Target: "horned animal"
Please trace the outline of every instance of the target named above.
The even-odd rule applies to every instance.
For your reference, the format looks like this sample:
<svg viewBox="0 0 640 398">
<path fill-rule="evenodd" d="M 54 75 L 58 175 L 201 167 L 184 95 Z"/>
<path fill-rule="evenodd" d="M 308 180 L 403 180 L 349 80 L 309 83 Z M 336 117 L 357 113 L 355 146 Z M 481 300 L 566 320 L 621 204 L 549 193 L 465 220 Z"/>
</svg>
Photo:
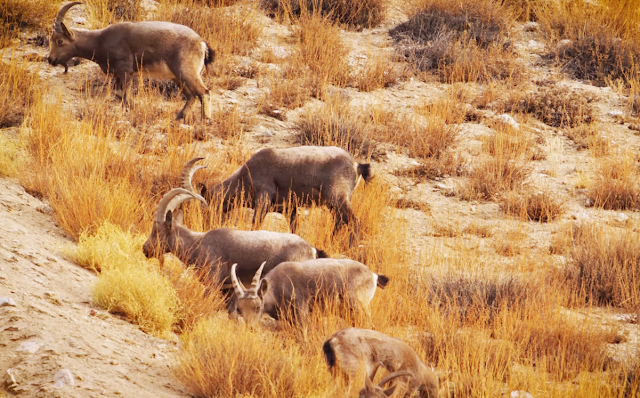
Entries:
<svg viewBox="0 0 640 398">
<path fill-rule="evenodd" d="M 204 158 L 194 158 L 186 164 L 181 174 L 181 187 L 174 188 L 164 195 L 158 206 L 151 234 L 143 246 L 144 256 L 161 258 L 166 253 L 172 253 L 186 265 L 192 265 L 196 268 L 209 270 L 208 276 L 214 281 L 223 284 L 230 275 L 231 264 L 237 263 L 237 274 L 240 280 L 248 284 L 262 263 L 266 258 L 266 263 L 260 269 L 267 272 L 283 261 L 304 261 L 327 256 L 324 252 L 315 248 L 304 239 L 294 234 L 265 231 L 245 231 L 222 228 L 215 229 L 202 233 L 192 231 L 179 223 L 181 212 L 176 212 L 177 216 L 173 216 L 177 207 L 187 200 L 194 199 L 207 204 L 203 197 L 193 192 L 191 182 L 192 175 L 204 166 L 193 167 L 195 163 Z"/>
<path fill-rule="evenodd" d="M 205 86 L 200 76 L 205 66 L 213 62 L 215 53 L 208 44 L 189 27 L 174 23 L 157 21 L 123 22 L 114 24 L 102 29 L 90 30 L 68 30 L 63 21 L 66 12 L 72 7 L 83 2 L 75 1 L 63 5 L 55 18 L 53 32 L 50 39 L 50 53 L 47 60 L 52 66 L 63 65 L 67 74 L 69 60 L 75 56 L 91 60 L 97 63 L 104 73 L 111 73 L 115 75 L 118 87 L 121 91 L 123 102 L 128 103 L 127 93 L 132 79 L 137 72 L 141 72 L 146 76 L 173 80 L 182 88 L 186 98 L 186 102 L 182 110 L 177 114 L 177 119 L 182 119 L 197 97 L 202 104 L 202 118 L 210 118 L 210 92 Z"/>
<path fill-rule="evenodd" d="M 385 390 L 383 387 L 390 381 L 399 377 L 412 377 L 411 373 L 407 371 L 400 371 L 398 372 L 393 372 L 382 379 L 377 386 L 373 382 L 373 378 L 370 378 L 369 375 L 365 375 L 365 386 L 359 393 L 359 398 L 387 398 L 393 394 L 397 386 L 397 384 Z M 378 367 L 382 365 L 379 361 L 373 373 L 374 377 L 377 372 Z"/>
<path fill-rule="evenodd" d="M 388 277 L 374 273 L 365 265 L 354 260 L 325 258 L 300 262 L 283 262 L 271 270 L 265 277 L 261 279 L 262 266 L 256 271 L 249 289 L 245 289 L 243 284 L 239 283 L 234 265 L 231 271 L 231 278 L 237 299 L 237 310 L 249 325 L 255 325 L 265 312 L 276 320 L 291 316 L 299 323 L 304 322 L 310 310 L 310 306 L 314 302 L 335 299 L 341 299 L 351 310 L 363 312 L 369 317 L 369 303 L 373 298 L 377 287 L 383 288 L 390 282 Z"/>
<path fill-rule="evenodd" d="M 240 198 L 254 210 L 253 228 L 260 225 L 267 213 L 270 205 L 275 205 L 276 211 L 283 212 L 286 201 L 293 198 L 303 203 L 314 202 L 325 205 L 339 213 L 334 226 L 336 230 L 341 224 L 347 224 L 354 219 L 350 201 L 353 192 L 357 184 L 356 180 L 359 175 L 367 182 L 372 176 L 369 164 L 362 164 L 355 161 L 348 152 L 339 147 L 301 146 L 286 149 L 266 148 L 259 151 L 224 181 L 210 188 L 203 186 L 200 194 L 208 200 L 221 196 L 223 201 L 223 212 L 229 211 L 231 205 Z M 293 207 L 290 218 L 291 231 L 296 231 L 297 208 Z"/>
<path fill-rule="evenodd" d="M 437 398 L 439 386 L 438 378 L 434 371 L 425 366 L 413 349 L 401 339 L 395 338 L 374 330 L 351 328 L 347 328 L 334 333 L 323 345 L 323 350 L 330 372 L 335 376 L 341 374 L 349 378 L 355 376 L 358 372 L 364 370 L 370 384 L 374 377 L 379 365 L 385 368 L 390 372 L 398 372 L 405 371 L 410 374 L 408 388 L 410 392 L 418 391 L 420 398 Z M 367 390 L 367 385 L 360 393 L 362 398 L 363 391 Z"/>
</svg>

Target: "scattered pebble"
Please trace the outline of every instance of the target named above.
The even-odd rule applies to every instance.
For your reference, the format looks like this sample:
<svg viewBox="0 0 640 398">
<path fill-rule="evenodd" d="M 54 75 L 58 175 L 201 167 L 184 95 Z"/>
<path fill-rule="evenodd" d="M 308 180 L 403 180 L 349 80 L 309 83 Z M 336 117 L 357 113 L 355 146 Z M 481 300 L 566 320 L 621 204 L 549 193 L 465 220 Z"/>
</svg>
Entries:
<svg viewBox="0 0 640 398">
<path fill-rule="evenodd" d="M 512 398 L 533 398 L 533 397 L 529 392 L 523 391 L 511 391 L 510 396 Z"/>
<path fill-rule="evenodd" d="M 612 117 L 618 117 L 623 116 L 623 112 L 620 110 L 613 110 L 608 112 L 608 115 Z"/>
<path fill-rule="evenodd" d="M 511 115 L 507 114 L 501 114 L 496 117 L 497 120 L 502 123 L 506 125 L 508 125 L 515 129 L 519 129 L 520 125 Z"/>
<path fill-rule="evenodd" d="M 7 297 L 0 297 L 0 307 L 7 306 L 16 306 L 16 302 L 11 298 Z"/>
<path fill-rule="evenodd" d="M 32 341 L 27 341 L 29 342 L 24 342 L 20 344 L 20 346 L 15 350 L 18 352 L 23 352 L 34 353 L 38 351 L 41 345 L 37 343 Z"/>
<path fill-rule="evenodd" d="M 71 371 L 67 369 L 60 369 L 62 370 L 58 371 L 54 377 L 54 387 L 57 388 L 61 388 L 68 385 L 69 386 L 74 386 L 74 382 L 73 375 Z"/>
</svg>

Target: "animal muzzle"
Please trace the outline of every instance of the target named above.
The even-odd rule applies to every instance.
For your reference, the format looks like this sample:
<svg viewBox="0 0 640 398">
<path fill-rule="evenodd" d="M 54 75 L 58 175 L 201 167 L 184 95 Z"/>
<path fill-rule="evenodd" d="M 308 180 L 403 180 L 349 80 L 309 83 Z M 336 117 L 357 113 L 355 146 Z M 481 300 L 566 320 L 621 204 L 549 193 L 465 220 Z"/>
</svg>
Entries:
<svg viewBox="0 0 640 398">
<path fill-rule="evenodd" d="M 150 258 L 154 257 L 153 252 L 146 243 L 145 245 L 144 243 L 142 250 L 143 248 L 143 252 L 146 258 Z"/>
</svg>

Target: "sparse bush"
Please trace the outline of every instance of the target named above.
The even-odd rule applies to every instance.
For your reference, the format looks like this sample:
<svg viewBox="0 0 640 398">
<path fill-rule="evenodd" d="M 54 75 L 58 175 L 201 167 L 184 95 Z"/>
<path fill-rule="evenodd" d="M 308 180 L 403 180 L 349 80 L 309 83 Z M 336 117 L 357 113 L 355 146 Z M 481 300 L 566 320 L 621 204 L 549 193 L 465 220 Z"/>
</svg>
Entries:
<svg viewBox="0 0 640 398">
<path fill-rule="evenodd" d="M 541 222 L 550 222 L 555 220 L 562 215 L 565 209 L 564 201 L 547 190 L 537 191 L 531 188 L 523 191 L 511 191 L 503 194 L 500 200 L 501 209 L 506 213 L 519 217 L 523 220 Z"/>
<path fill-rule="evenodd" d="M 355 79 L 355 83 L 359 90 L 365 92 L 369 92 L 380 88 L 387 87 L 397 82 L 400 74 L 396 69 L 394 65 L 387 56 L 381 55 L 368 57 L 364 64 L 357 69 Z"/>
<path fill-rule="evenodd" d="M 319 110 L 312 110 L 303 114 L 297 123 L 298 139 L 302 145 L 340 146 L 352 154 L 367 157 L 371 153 L 373 146 L 370 137 L 370 129 L 358 114 L 350 110 L 347 102 L 336 96 L 332 99 Z"/>
<path fill-rule="evenodd" d="M 637 155 L 630 153 L 626 153 L 621 156 L 614 158 L 605 158 L 598 163 L 588 191 L 588 196 L 591 200 L 594 206 L 603 208 L 609 210 L 635 210 L 640 208 L 640 164 Z"/>
<path fill-rule="evenodd" d="M 47 0 L 5 0 L 0 5 L 0 48 L 4 48 L 11 44 L 12 40 L 18 38 L 21 31 L 25 29 L 35 29 L 43 31 L 51 24 L 59 8 L 59 2 Z"/>
<path fill-rule="evenodd" d="M 569 254 L 571 268 L 567 270 L 567 282 L 576 296 L 596 305 L 609 305 L 637 310 L 640 306 L 640 288 L 637 282 L 640 278 L 640 234 L 631 230 L 608 227 L 594 223 L 583 223 L 574 227 L 572 231 L 572 239 Z"/>
<path fill-rule="evenodd" d="M 490 200 L 495 199 L 497 194 L 503 192 L 521 189 L 529 177 L 531 172 L 531 167 L 521 160 L 496 157 L 481 161 L 472 168 L 469 174 L 469 179 L 460 189 L 458 193 L 464 200 Z"/>
<path fill-rule="evenodd" d="M 0 132 L 0 176 L 14 177 L 17 175 L 19 168 L 19 164 L 21 152 L 17 143 L 12 139 Z"/>
<path fill-rule="evenodd" d="M 442 80 L 447 82 L 501 79 L 522 73 L 522 67 L 518 66 L 510 49 L 509 32 L 512 19 L 508 10 L 496 2 L 488 0 L 478 1 L 458 0 L 455 5 L 448 1 L 438 0 L 425 0 L 416 2 L 416 8 L 409 20 L 392 29 L 390 33 L 397 44 L 397 51 L 402 54 L 420 71 L 438 70 Z"/>
<path fill-rule="evenodd" d="M 387 4 L 385 0 L 261 0 L 262 6 L 268 10 L 286 15 L 297 16 L 312 14 L 316 14 L 324 16 L 354 29 L 371 28 L 379 25 L 384 18 Z"/>
<path fill-rule="evenodd" d="M 7 63 L 0 61 L 0 128 L 18 125 L 22 123 L 26 110 L 33 100 L 37 95 L 37 90 L 35 87 L 39 80 L 37 75 L 28 71 L 25 63 L 13 55 Z"/>
<path fill-rule="evenodd" d="M 595 99 L 593 95 L 587 95 L 565 87 L 555 87 L 553 88 L 544 88 L 537 92 L 529 94 L 520 108 L 520 112 L 531 114 L 543 122 L 554 127 L 576 127 L 584 123 L 591 123 L 594 119 L 594 112 L 592 103 Z"/>
</svg>

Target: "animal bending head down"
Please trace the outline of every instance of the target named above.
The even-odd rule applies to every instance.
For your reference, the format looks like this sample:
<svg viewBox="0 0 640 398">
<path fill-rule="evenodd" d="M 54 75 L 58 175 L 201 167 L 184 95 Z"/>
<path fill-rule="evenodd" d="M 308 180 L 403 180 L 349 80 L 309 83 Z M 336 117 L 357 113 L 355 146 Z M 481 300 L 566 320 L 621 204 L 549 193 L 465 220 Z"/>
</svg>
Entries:
<svg viewBox="0 0 640 398">
<path fill-rule="evenodd" d="M 177 248 L 177 239 L 175 231 L 176 225 L 180 225 L 182 220 L 182 213 L 174 210 L 184 202 L 191 199 L 195 199 L 205 204 L 208 204 L 203 197 L 193 192 L 191 182 L 192 177 L 196 171 L 206 166 L 193 166 L 196 162 L 205 158 L 194 158 L 186 164 L 182 171 L 181 180 L 181 187 L 173 189 L 163 196 L 158 206 L 151 234 L 143 246 L 143 252 L 147 258 L 156 257 L 160 257 L 166 253 L 175 251 Z"/>
<path fill-rule="evenodd" d="M 63 65 L 65 69 L 63 73 L 67 73 L 68 69 L 68 61 L 76 55 L 75 43 L 75 35 L 73 31 L 69 31 L 63 22 L 64 16 L 69 9 L 74 6 L 83 3 L 78 1 L 74 1 L 63 5 L 59 11 L 54 21 L 53 32 L 50 40 L 50 53 L 47 61 L 54 66 L 59 65 Z"/>
<path fill-rule="evenodd" d="M 382 389 L 386 384 L 392 380 L 399 377 L 412 377 L 411 373 L 407 371 L 400 371 L 391 373 L 382 379 L 378 385 L 373 384 L 373 380 L 378 369 L 383 364 L 379 362 L 376 366 L 371 378 L 367 375 L 365 375 L 365 387 L 360 390 L 359 394 L 359 398 L 386 398 L 391 396 L 394 392 L 397 386 L 396 385 L 386 389 Z"/>
<path fill-rule="evenodd" d="M 249 289 L 246 289 L 238 279 L 236 273 L 237 264 L 233 264 L 231 271 L 231 278 L 234 290 L 237 300 L 237 311 L 244 319 L 247 324 L 254 325 L 259 322 L 264 311 L 264 296 L 267 290 L 268 285 L 268 281 L 260 278 L 266 262 L 263 262 L 257 271 L 253 278 Z"/>
</svg>

